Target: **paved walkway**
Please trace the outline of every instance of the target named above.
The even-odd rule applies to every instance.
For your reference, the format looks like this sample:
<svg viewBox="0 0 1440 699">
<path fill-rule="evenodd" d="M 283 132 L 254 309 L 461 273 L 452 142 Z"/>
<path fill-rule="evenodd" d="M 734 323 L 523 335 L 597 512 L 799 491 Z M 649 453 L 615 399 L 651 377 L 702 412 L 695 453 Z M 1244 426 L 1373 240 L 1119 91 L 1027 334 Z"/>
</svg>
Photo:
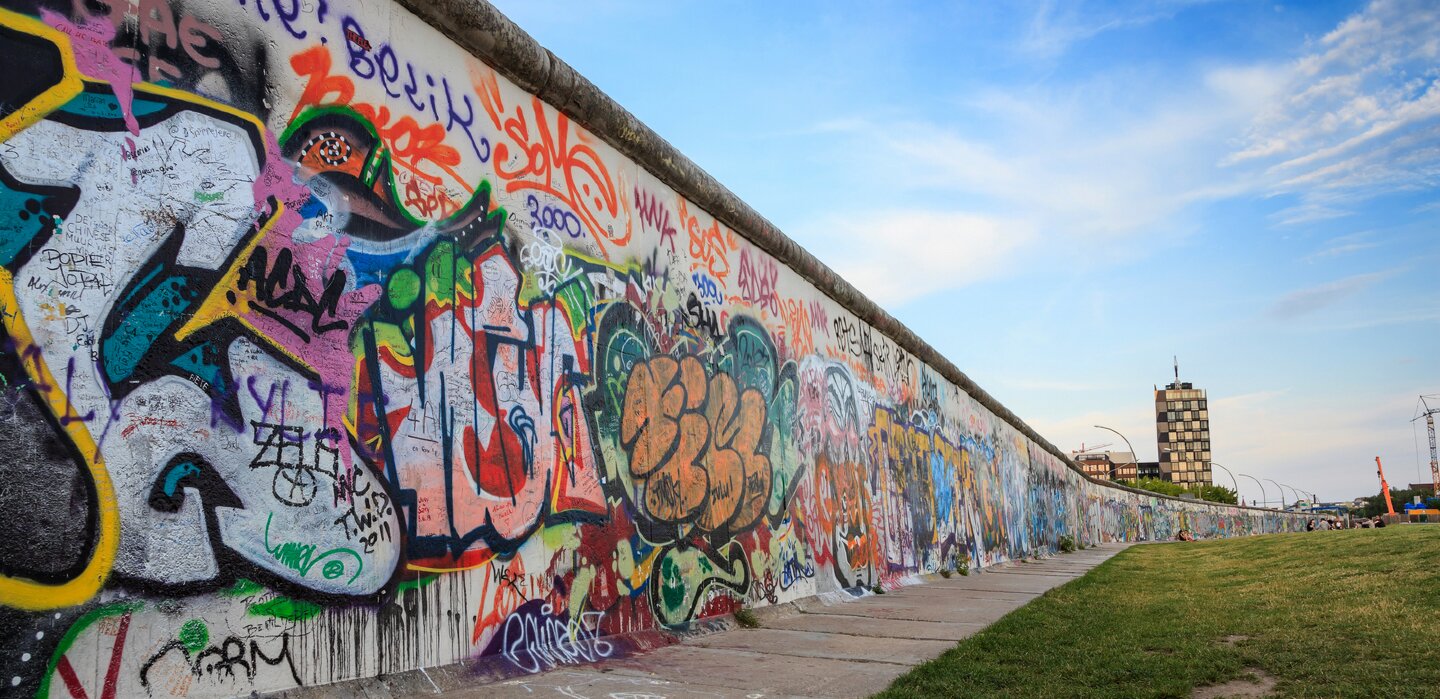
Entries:
<svg viewBox="0 0 1440 699">
<path fill-rule="evenodd" d="M 543 697 L 649 699 L 812 697 L 865 697 L 881 690 L 917 664 L 934 657 L 1050 589 L 1078 577 L 1126 548 L 1129 544 L 1109 544 L 1032 563 L 1019 563 L 984 573 L 933 580 L 884 594 L 832 605 L 810 599 L 761 616 L 762 628 L 730 630 L 696 637 L 653 651 L 447 693 L 448 697 Z"/>
</svg>

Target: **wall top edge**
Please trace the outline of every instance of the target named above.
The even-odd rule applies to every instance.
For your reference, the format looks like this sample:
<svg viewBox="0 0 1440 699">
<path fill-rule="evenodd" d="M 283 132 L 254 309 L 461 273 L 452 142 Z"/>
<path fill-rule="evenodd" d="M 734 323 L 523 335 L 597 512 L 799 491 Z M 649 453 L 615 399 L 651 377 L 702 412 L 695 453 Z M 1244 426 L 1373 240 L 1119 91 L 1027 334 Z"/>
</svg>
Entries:
<svg viewBox="0 0 1440 699">
<path fill-rule="evenodd" d="M 992 396 L 922 338 L 853 286 L 568 64 L 547 49 L 486 0 L 397 0 L 398 3 L 521 87 L 566 114 L 666 184 L 788 266 L 836 302 L 916 356 L 1000 418 L 1092 483 L 1145 495 L 1179 501 L 1187 500 L 1086 477 L 1075 462 Z M 1286 514 L 1280 510 L 1201 501 L 1209 504 Z"/>
</svg>

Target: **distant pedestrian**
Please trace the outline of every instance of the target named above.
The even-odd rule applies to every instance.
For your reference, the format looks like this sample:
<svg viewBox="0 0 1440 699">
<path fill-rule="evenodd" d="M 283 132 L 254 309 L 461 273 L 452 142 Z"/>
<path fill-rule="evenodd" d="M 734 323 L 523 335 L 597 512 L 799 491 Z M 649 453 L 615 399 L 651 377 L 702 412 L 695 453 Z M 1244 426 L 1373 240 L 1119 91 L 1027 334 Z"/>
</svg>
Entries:
<svg viewBox="0 0 1440 699">
<path fill-rule="evenodd" d="M 1307 531 L 1315 531 L 1317 525 L 1316 520 L 1312 518 L 1307 523 L 1306 527 Z"/>
<path fill-rule="evenodd" d="M 1383 528 L 1387 526 L 1385 521 L 1383 517 L 1377 516 L 1374 521 L 1375 528 Z"/>
</svg>

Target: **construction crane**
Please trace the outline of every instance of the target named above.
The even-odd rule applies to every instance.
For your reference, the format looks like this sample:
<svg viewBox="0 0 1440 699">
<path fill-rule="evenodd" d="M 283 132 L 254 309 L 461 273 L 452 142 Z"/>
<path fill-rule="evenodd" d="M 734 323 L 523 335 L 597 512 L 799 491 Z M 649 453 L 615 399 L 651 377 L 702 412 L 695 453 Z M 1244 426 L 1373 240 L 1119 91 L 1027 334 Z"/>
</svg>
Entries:
<svg viewBox="0 0 1440 699">
<path fill-rule="evenodd" d="M 1112 446 L 1112 443 L 1107 443 L 1096 445 L 1092 445 L 1087 448 L 1083 441 L 1080 450 L 1075 453 L 1082 454 L 1096 452 L 1102 449 Z"/>
<path fill-rule="evenodd" d="M 1430 469 L 1432 478 L 1433 494 L 1440 496 L 1440 458 L 1437 458 L 1437 440 L 1434 416 L 1440 412 L 1440 407 L 1433 408 L 1428 405 L 1427 399 L 1436 400 L 1440 405 L 1440 395 L 1420 395 L 1419 404 L 1416 416 L 1412 419 L 1412 423 L 1424 416 L 1427 425 L 1430 455 Z"/>
<path fill-rule="evenodd" d="M 1092 445 L 1088 447 L 1082 442 L 1079 452 L 1072 452 L 1072 458 L 1078 458 L 1086 455 L 1100 452 L 1100 450 L 1112 446 L 1112 443 L 1107 443 L 1096 445 Z M 1113 462 L 1111 468 L 1111 475 L 1113 478 Z M 1106 457 L 1108 462 L 1108 454 Z"/>
<path fill-rule="evenodd" d="M 1393 505 L 1389 486 L 1384 476 L 1380 457 L 1376 455 L 1375 459 L 1377 466 L 1377 473 L 1379 477 L 1387 508 L 1388 515 L 1392 516 L 1396 515 Z"/>
</svg>

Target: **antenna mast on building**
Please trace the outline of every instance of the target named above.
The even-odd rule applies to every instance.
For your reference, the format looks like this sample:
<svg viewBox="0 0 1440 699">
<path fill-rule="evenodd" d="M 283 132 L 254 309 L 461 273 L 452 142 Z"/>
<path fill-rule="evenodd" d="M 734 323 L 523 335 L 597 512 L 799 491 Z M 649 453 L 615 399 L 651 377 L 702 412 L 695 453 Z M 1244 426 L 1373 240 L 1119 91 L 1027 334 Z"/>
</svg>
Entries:
<svg viewBox="0 0 1440 699">
<path fill-rule="evenodd" d="M 1419 409 L 1416 416 L 1412 419 L 1412 423 L 1421 417 L 1425 418 L 1427 425 L 1430 454 L 1430 466 L 1433 491 L 1436 495 L 1440 495 L 1440 458 L 1437 458 L 1437 440 L 1434 416 L 1440 412 L 1440 408 L 1431 408 L 1428 404 L 1427 399 L 1440 399 L 1440 395 L 1420 395 L 1419 400 Z"/>
<path fill-rule="evenodd" d="M 1177 384 L 1179 383 L 1178 364 L 1178 356 L 1171 356 L 1174 363 L 1174 370 L 1175 380 Z"/>
</svg>

